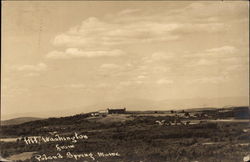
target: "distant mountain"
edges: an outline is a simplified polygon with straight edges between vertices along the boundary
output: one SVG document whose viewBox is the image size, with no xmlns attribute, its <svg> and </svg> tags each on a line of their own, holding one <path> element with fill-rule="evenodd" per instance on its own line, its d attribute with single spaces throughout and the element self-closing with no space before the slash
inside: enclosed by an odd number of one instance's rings
<svg viewBox="0 0 250 162">
<path fill-rule="evenodd" d="M 199 98 L 177 99 L 173 99 L 159 100 L 157 101 L 148 99 L 134 98 L 125 98 L 120 100 L 112 101 L 97 101 L 96 104 L 92 104 L 88 106 L 84 106 L 70 107 L 67 109 L 52 108 L 48 111 L 25 112 L 13 114 L 7 114 L 1 115 L 2 119 L 10 119 L 16 117 L 22 117 L 28 115 L 43 118 L 56 117 L 71 116 L 75 114 L 85 113 L 97 111 L 101 110 L 105 110 L 108 108 L 127 108 L 128 111 L 163 111 L 176 110 L 174 111 L 180 110 L 198 108 L 206 109 L 231 107 L 240 106 L 249 106 L 249 98 L 244 96 L 240 97 L 226 97 L 204 98 Z"/>
<path fill-rule="evenodd" d="M 38 120 L 42 120 L 43 118 L 28 117 L 22 117 L 18 118 L 15 118 L 7 120 L 1 121 L 1 125 L 16 125 L 21 124 L 27 122 Z"/>
<path fill-rule="evenodd" d="M 207 109 L 218 108 L 230 107 L 239 106 L 247 106 L 249 105 L 249 101 L 248 97 L 223 97 L 219 98 L 204 98 L 176 99 L 171 99 L 155 101 L 154 100 L 129 98 L 118 101 L 103 102 L 98 104 L 89 106 L 82 109 L 86 112 L 96 110 L 110 108 L 121 108 L 125 107 L 129 110 L 134 111 L 140 110 L 138 111 L 155 110 L 179 110 L 197 108 Z"/>
</svg>

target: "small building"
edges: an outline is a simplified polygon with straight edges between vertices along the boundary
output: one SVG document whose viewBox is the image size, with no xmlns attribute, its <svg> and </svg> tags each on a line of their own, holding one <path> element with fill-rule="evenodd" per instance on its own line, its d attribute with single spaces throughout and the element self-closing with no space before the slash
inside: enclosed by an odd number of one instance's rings
<svg viewBox="0 0 250 162">
<path fill-rule="evenodd" d="M 108 114 L 124 114 L 126 112 L 126 108 L 120 109 L 112 109 L 108 108 L 107 111 L 108 109 Z"/>
<path fill-rule="evenodd" d="M 99 115 L 99 116 L 104 117 L 106 117 L 108 113 L 108 110 L 104 109 L 106 110 L 100 110 L 98 111 Z"/>
<path fill-rule="evenodd" d="M 99 110 L 98 113 L 101 114 L 107 114 L 108 112 L 106 109 L 104 110 Z"/>
<path fill-rule="evenodd" d="M 99 112 L 92 112 L 91 115 L 93 117 L 98 117 L 100 115 Z"/>
</svg>

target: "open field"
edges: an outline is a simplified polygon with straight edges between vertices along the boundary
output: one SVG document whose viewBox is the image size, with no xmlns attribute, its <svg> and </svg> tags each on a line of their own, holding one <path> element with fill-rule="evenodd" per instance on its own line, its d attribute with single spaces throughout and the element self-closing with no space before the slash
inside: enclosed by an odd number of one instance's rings
<svg viewBox="0 0 250 162">
<path fill-rule="evenodd" d="M 7 159 L 26 162 L 31 161 L 56 161 L 60 162 L 67 161 L 86 161 L 113 162 L 205 162 L 239 162 L 250 153 L 250 131 L 249 116 L 244 115 L 239 118 L 238 114 L 249 113 L 248 107 L 232 109 L 228 111 L 206 112 L 207 115 L 197 117 L 189 116 L 191 117 L 182 116 L 181 112 L 174 114 L 142 114 L 138 113 L 120 114 L 108 114 L 104 116 L 90 117 L 83 114 L 68 117 L 56 118 L 34 121 L 17 125 L 2 126 L 1 133 L 1 156 Z M 29 144 L 25 143 L 25 139 L 34 137 L 38 138 L 43 137 L 49 137 L 53 138 L 57 135 L 64 137 L 73 137 L 74 134 L 85 135 L 89 138 L 82 140 L 78 139 L 76 143 L 70 141 L 54 141 L 33 143 Z M 87 155 L 77 159 L 70 158 L 69 152 L 73 154 L 85 154 Z M 53 155 L 58 156 L 53 159 L 48 159 L 42 160 L 39 156 L 44 154 L 48 157 Z M 104 157 L 99 153 L 111 153 Z M 94 159 L 88 156 L 91 152 L 93 155 Z M 7 138 L 13 140 L 5 141 L 2 140 Z M 58 149 L 58 146 L 64 146 L 64 148 Z M 58 153 L 63 157 L 61 159 Z M 232 115 L 236 115 L 235 119 Z M 189 112 L 190 114 L 196 112 Z"/>
</svg>

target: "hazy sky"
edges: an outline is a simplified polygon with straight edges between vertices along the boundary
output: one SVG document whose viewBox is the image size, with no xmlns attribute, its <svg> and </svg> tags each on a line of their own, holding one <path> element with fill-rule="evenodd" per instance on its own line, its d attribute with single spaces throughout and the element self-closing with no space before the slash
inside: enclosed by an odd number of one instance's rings
<svg viewBox="0 0 250 162">
<path fill-rule="evenodd" d="M 159 101 L 169 99 L 187 99 L 236 97 L 241 98 L 247 98 L 249 93 L 248 67 L 249 63 L 249 31 L 248 2 L 219 1 L 189 2 L 181 1 L 177 2 L 165 1 L 152 2 L 148 1 L 132 2 L 115 1 L 93 2 L 89 1 L 83 2 L 77 1 L 73 2 L 65 1 L 23 2 L 3 2 L 2 29 L 2 87 L 1 91 L 2 103 L 2 115 L 14 115 L 20 113 L 29 113 L 28 117 L 42 111 L 48 112 L 52 110 L 56 112 L 67 111 L 73 112 L 75 107 L 80 107 L 83 111 L 87 106 L 97 104 L 119 102 L 126 107 L 126 100 L 133 99 Z M 243 104 L 236 101 L 235 105 Z"/>
</svg>

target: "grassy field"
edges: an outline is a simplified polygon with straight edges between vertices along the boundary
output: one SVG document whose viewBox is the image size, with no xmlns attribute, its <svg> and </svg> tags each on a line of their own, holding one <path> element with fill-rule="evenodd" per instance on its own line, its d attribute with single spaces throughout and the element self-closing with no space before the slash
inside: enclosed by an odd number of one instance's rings
<svg viewBox="0 0 250 162">
<path fill-rule="evenodd" d="M 12 142 L 1 142 L 1 156 L 5 158 L 20 161 L 39 161 L 35 156 L 46 154 L 47 156 L 56 155 L 59 153 L 63 156 L 70 152 L 73 154 L 92 153 L 95 158 L 87 157 L 83 157 L 76 160 L 73 158 L 67 158 L 48 160 L 43 161 L 56 161 L 60 162 L 67 161 L 86 161 L 113 162 L 206 162 L 239 162 L 250 153 L 250 127 L 249 122 L 237 122 L 228 120 L 227 122 L 209 122 L 221 115 L 217 113 L 217 117 L 214 116 L 196 120 L 208 121 L 191 125 L 183 125 L 179 124 L 169 126 L 164 124 L 160 125 L 155 121 L 171 121 L 175 120 L 175 116 L 166 114 L 152 115 L 142 115 L 138 113 L 136 114 L 124 114 L 108 115 L 104 117 L 89 117 L 83 114 L 68 117 L 58 118 L 52 118 L 44 120 L 30 122 L 18 125 L 2 126 L 1 131 L 1 138 L 10 138 L 34 136 L 45 136 L 54 137 L 56 133 L 62 136 L 73 136 L 74 133 L 88 135 L 88 140 L 79 140 L 76 144 L 69 141 L 52 142 L 37 144 L 33 144 L 27 145 L 23 140 L 19 140 Z M 98 156 L 98 152 L 109 153 L 118 153 L 120 156 L 108 156 L 104 157 Z M 56 148 L 56 144 L 63 146 L 74 145 L 74 149 L 70 148 L 59 151 Z M 225 119 L 233 117 L 229 115 L 226 116 L 223 115 Z M 244 118 L 245 121 L 250 118 Z M 179 119 L 184 121 L 184 118 Z"/>
</svg>

